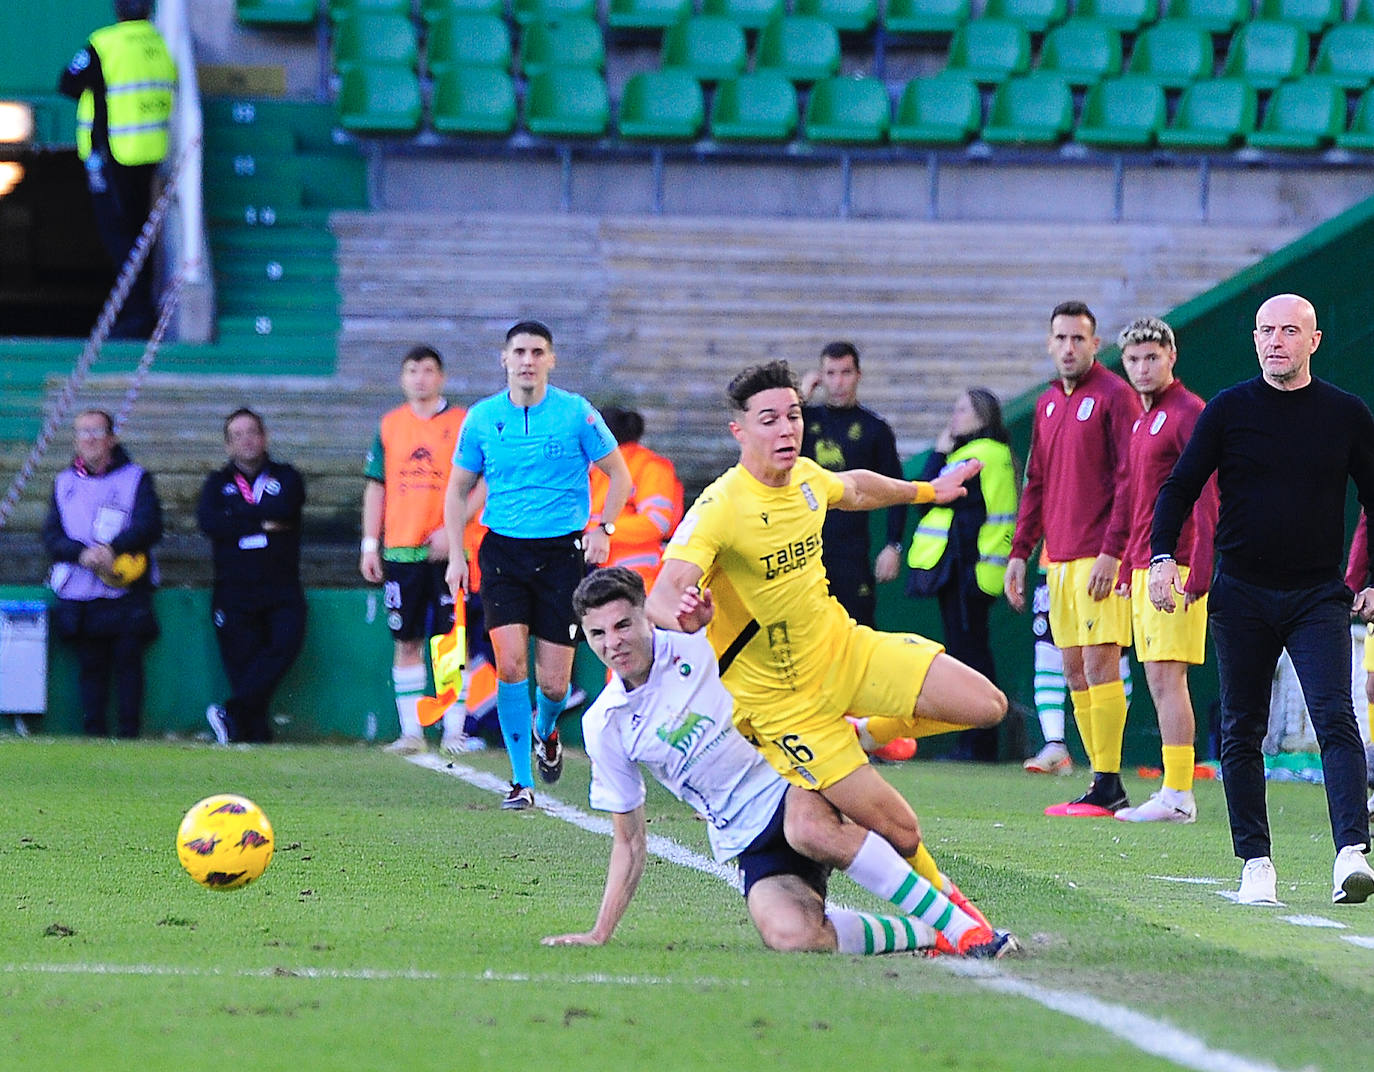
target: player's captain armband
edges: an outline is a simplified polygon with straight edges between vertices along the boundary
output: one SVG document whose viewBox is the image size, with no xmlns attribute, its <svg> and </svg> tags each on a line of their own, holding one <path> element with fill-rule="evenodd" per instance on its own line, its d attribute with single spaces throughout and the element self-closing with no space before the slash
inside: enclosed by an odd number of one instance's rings
<svg viewBox="0 0 1374 1072">
<path fill-rule="evenodd" d="M 915 490 L 912 504 L 919 505 L 935 502 L 935 492 L 932 484 L 925 481 L 912 481 Z"/>
</svg>

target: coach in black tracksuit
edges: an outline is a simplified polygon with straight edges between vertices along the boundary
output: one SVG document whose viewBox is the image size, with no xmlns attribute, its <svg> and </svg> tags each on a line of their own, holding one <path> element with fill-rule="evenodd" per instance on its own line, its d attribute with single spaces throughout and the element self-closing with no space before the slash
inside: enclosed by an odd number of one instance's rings
<svg viewBox="0 0 1374 1072">
<path fill-rule="evenodd" d="M 206 478 L 197 509 L 198 526 L 212 540 L 214 563 L 212 618 L 232 694 L 223 706 L 212 704 L 206 715 L 221 744 L 230 741 L 265 742 L 270 740 L 269 705 L 271 696 L 300 651 L 304 635 L 306 607 L 300 576 L 300 529 L 305 492 L 302 477 L 291 465 L 274 461 L 268 456 L 265 427 L 260 416 L 250 409 L 238 409 L 225 420 L 225 442 L 231 463 Z"/>
<path fill-rule="evenodd" d="M 1363 748 L 1352 706 L 1349 621 L 1353 597 L 1342 581 L 1346 484 L 1352 478 L 1366 511 L 1374 507 L 1374 417 L 1363 400 L 1311 376 L 1309 362 L 1321 339 L 1312 305 L 1296 295 L 1279 295 L 1260 306 L 1254 335 L 1262 375 L 1219 393 L 1202 411 L 1190 440 L 1157 498 L 1151 537 L 1150 599 L 1162 610 L 1172 605 L 1178 574 L 1171 556 L 1184 520 L 1209 476 L 1216 471 L 1220 500 L 1215 575 L 1208 608 L 1221 686 L 1221 766 L 1236 857 L 1267 862 L 1271 848 L 1261 744 L 1267 725 L 1272 680 L 1279 655 L 1286 646 L 1299 677 L 1321 753 L 1335 849 L 1369 844 Z M 1374 612 L 1374 590 L 1363 589 L 1353 608 L 1367 618 Z"/>
</svg>

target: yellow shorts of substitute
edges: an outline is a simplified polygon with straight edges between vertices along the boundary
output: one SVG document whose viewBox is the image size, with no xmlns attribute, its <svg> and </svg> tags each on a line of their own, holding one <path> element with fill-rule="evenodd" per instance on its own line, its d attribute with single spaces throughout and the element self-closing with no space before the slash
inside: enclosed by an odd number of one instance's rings
<svg viewBox="0 0 1374 1072">
<path fill-rule="evenodd" d="M 1140 662 L 1178 662 L 1197 665 L 1204 663 L 1207 616 L 1207 597 L 1203 597 L 1185 609 L 1183 597 L 1175 593 L 1176 609 L 1172 614 L 1157 610 L 1150 601 L 1148 593 L 1148 570 L 1139 569 L 1132 572 L 1131 606 L 1136 655 Z M 1189 567 L 1179 567 L 1180 582 L 1187 582 Z"/>
<path fill-rule="evenodd" d="M 1095 558 L 1084 558 L 1061 563 L 1049 563 L 1046 570 L 1050 601 L 1049 622 L 1056 646 L 1062 648 L 1115 644 L 1126 647 L 1131 644 L 1131 609 L 1129 601 L 1113 593 L 1100 601 L 1090 598 L 1087 589 L 1087 583 Z"/>
<path fill-rule="evenodd" d="M 1374 623 L 1370 623 L 1366 628 L 1366 637 L 1364 647 L 1364 667 L 1367 672 L 1374 673 Z"/>
<path fill-rule="evenodd" d="M 832 670 L 819 688 L 803 693 L 778 692 L 778 702 L 765 709 L 747 710 L 736 704 L 734 719 L 736 726 L 786 780 L 805 789 L 825 789 L 869 762 L 846 715 L 861 717 L 880 715 L 904 717 L 912 714 L 932 661 L 944 650 L 942 645 L 916 634 L 880 632 L 858 625 L 850 633 L 843 651 L 836 654 Z"/>
</svg>

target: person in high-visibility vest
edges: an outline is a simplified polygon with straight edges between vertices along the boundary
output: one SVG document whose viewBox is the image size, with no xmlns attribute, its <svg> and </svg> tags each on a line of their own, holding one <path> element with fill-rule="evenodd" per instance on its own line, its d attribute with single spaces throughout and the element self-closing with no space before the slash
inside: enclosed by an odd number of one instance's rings
<svg viewBox="0 0 1374 1072">
<path fill-rule="evenodd" d="M 999 401 L 990 390 L 974 387 L 957 398 L 949 422 L 940 435 L 918 479 L 927 480 L 971 458 L 982 462 L 983 470 L 967 483 L 968 495 L 948 505 L 931 507 L 921 516 L 908 555 L 908 594 L 917 597 L 934 595 L 938 598 L 946 652 L 996 682 L 989 632 L 990 610 L 1002 588 L 1016 519 L 1017 482 Z M 955 755 L 990 763 L 997 759 L 997 728 L 963 731 Z"/>
<path fill-rule="evenodd" d="M 114 0 L 117 23 L 92 32 L 87 44 L 74 56 L 59 78 L 58 93 L 77 99 L 77 152 L 85 166 L 100 240 L 118 271 L 128 258 L 152 205 L 152 184 L 158 165 L 166 157 L 177 70 L 165 41 L 150 21 L 153 0 Z M 137 278 L 111 331 L 110 338 L 147 338 L 155 322 L 151 262 L 147 262 Z"/>
</svg>

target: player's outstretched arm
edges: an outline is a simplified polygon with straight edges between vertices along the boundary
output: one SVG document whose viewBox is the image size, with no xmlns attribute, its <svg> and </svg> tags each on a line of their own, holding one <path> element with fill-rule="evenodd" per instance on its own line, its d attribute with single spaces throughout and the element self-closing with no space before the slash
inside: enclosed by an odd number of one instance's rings
<svg viewBox="0 0 1374 1072">
<path fill-rule="evenodd" d="M 863 469 L 843 471 L 836 474 L 844 486 L 844 495 L 834 504 L 837 509 L 851 511 L 865 511 L 906 504 L 949 503 L 968 494 L 964 484 L 982 469 L 981 461 L 974 459 L 962 463 L 929 482 L 896 479 Z"/>
<path fill-rule="evenodd" d="M 550 936 L 542 939 L 542 945 L 604 945 L 609 941 L 634 896 L 643 873 L 647 856 L 647 836 L 644 807 L 640 806 L 630 813 L 612 813 L 613 842 L 603 898 L 595 925 L 589 932 Z"/>
<path fill-rule="evenodd" d="M 709 594 L 700 592 L 698 585 L 704 573 L 699 566 L 679 559 L 666 559 L 646 602 L 646 615 L 653 624 L 661 628 L 682 632 L 695 632 L 709 621 L 710 614 L 708 609 L 705 618 L 700 617 L 704 608 L 713 608 Z"/>
</svg>

